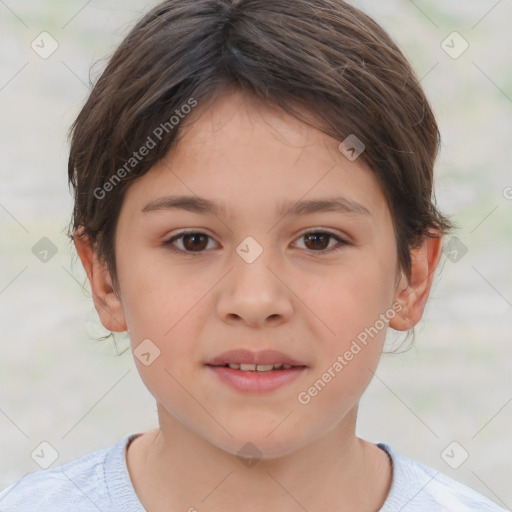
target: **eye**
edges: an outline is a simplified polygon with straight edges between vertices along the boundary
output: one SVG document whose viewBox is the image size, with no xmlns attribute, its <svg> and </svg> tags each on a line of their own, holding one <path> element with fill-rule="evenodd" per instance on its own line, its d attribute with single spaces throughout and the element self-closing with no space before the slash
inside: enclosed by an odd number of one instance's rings
<svg viewBox="0 0 512 512">
<path fill-rule="evenodd" d="M 349 244 L 338 236 L 332 233 L 324 231 L 311 231 L 302 234 L 299 238 L 299 240 L 302 239 L 306 240 L 305 244 L 307 249 L 311 249 L 315 252 L 331 252 L 336 251 L 342 248 L 344 246 Z M 333 239 L 339 242 L 332 249 L 332 245 L 329 250 L 329 244 L 332 239 Z"/>
<path fill-rule="evenodd" d="M 210 236 L 200 232 L 184 232 L 174 236 L 168 240 L 163 242 L 164 245 L 168 246 L 171 251 L 178 253 L 187 253 L 202 252 L 206 247 L 205 240 L 212 238 Z M 180 241 L 183 248 L 177 248 L 173 245 L 175 241 Z"/>
<path fill-rule="evenodd" d="M 199 232 L 184 232 L 178 234 L 163 242 L 163 245 L 168 246 L 171 251 L 182 254 L 204 253 L 208 245 L 207 241 L 212 238 L 205 233 Z M 299 240 L 304 238 L 306 241 L 306 249 L 310 249 L 313 252 L 332 252 L 340 249 L 349 244 L 338 236 L 326 231 L 311 231 L 300 235 Z M 333 239 L 338 242 L 338 247 L 329 248 L 330 242 Z M 173 244 L 178 241 L 182 247 L 178 248 Z"/>
</svg>

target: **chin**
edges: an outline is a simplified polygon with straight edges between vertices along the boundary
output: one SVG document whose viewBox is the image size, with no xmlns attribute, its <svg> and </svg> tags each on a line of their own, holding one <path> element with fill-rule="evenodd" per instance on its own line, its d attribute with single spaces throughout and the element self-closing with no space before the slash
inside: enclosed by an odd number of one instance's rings
<svg viewBox="0 0 512 512">
<path fill-rule="evenodd" d="M 241 459 L 249 459 L 246 465 L 250 466 L 250 463 L 259 460 L 267 460 L 278 459 L 286 456 L 296 451 L 309 442 L 303 439 L 301 440 L 296 438 L 296 431 L 278 426 L 269 436 L 269 432 L 273 429 L 264 428 L 253 424 L 246 429 L 240 429 L 236 431 L 228 428 L 233 437 L 225 436 L 223 442 L 218 440 L 209 440 L 222 450 Z"/>
</svg>

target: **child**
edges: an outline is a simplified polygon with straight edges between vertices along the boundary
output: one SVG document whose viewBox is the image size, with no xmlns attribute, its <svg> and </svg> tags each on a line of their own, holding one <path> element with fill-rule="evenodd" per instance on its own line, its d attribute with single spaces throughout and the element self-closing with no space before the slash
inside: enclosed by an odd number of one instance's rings
<svg viewBox="0 0 512 512">
<path fill-rule="evenodd" d="M 388 327 L 407 332 L 421 319 L 441 252 L 441 239 L 453 226 L 433 204 L 433 168 L 440 140 L 436 121 L 409 63 L 382 28 L 360 11 L 340 0 L 167 0 L 150 11 L 127 36 L 110 61 L 73 126 L 68 174 L 76 195 L 71 234 L 87 274 L 100 320 L 109 331 L 128 332 L 140 377 L 157 401 L 159 427 L 149 432 L 129 434 L 113 446 L 64 465 L 28 475 L 0 494 L 1 511 L 300 511 L 503 511 L 489 499 L 384 445 L 358 439 L 355 429 L 359 401 L 377 367 Z"/>
</svg>

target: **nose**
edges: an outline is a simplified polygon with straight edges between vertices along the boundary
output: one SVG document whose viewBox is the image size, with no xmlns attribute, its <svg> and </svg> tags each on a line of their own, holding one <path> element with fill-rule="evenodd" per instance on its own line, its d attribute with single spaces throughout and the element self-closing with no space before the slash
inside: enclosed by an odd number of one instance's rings
<svg viewBox="0 0 512 512">
<path fill-rule="evenodd" d="M 292 292 L 286 283 L 283 273 L 276 264 L 271 264 L 263 255 L 250 264 L 242 260 L 236 261 L 232 269 L 221 283 L 219 289 L 219 295 L 217 301 L 217 314 L 225 322 L 236 324 L 244 324 L 251 327 L 259 328 L 268 324 L 276 326 L 289 320 L 293 313 Z"/>
</svg>

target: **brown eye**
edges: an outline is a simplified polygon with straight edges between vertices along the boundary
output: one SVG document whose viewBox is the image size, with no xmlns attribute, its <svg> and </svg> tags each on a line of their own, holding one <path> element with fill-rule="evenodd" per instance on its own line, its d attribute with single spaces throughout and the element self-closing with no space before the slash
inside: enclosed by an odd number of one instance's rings
<svg viewBox="0 0 512 512">
<path fill-rule="evenodd" d="M 163 244 L 169 247 L 173 252 L 182 253 L 199 253 L 204 252 L 208 244 L 208 240 L 212 238 L 203 233 L 197 232 L 191 232 L 187 233 L 181 233 L 164 242 Z M 177 241 L 181 242 L 181 247 L 176 247 L 175 243 Z"/>
<path fill-rule="evenodd" d="M 311 249 L 318 250 L 324 250 L 329 246 L 329 241 L 332 237 L 331 235 L 319 233 L 311 233 L 303 236 L 307 241 L 306 246 Z"/>
<path fill-rule="evenodd" d="M 312 231 L 304 234 L 299 238 L 304 240 L 304 244 L 306 249 L 310 251 L 317 252 L 329 252 L 337 250 L 341 248 L 345 245 L 347 245 L 347 243 L 339 237 L 333 234 L 328 232 L 316 231 Z M 330 240 L 334 240 L 338 241 L 338 247 L 331 245 L 330 247 Z"/>
<path fill-rule="evenodd" d="M 199 250 L 205 249 L 207 244 L 207 239 L 208 237 L 202 234 L 188 234 L 183 236 L 183 245 L 185 249 L 190 251 Z"/>
<path fill-rule="evenodd" d="M 210 236 L 200 232 L 179 233 L 168 240 L 162 243 L 172 251 L 179 254 L 200 254 L 205 252 L 208 248 L 208 241 L 212 240 Z M 332 233 L 320 231 L 312 231 L 302 235 L 298 240 L 304 240 L 305 249 L 311 252 L 324 253 L 333 252 L 349 244 Z M 337 244 L 331 245 L 332 240 L 339 242 Z"/>
</svg>

